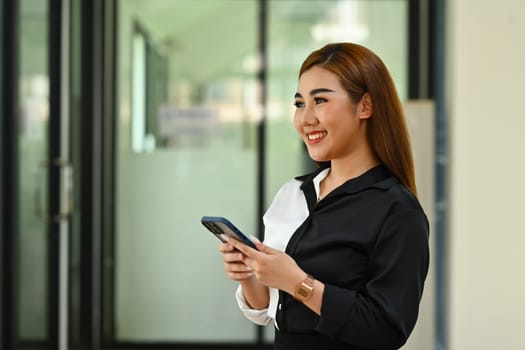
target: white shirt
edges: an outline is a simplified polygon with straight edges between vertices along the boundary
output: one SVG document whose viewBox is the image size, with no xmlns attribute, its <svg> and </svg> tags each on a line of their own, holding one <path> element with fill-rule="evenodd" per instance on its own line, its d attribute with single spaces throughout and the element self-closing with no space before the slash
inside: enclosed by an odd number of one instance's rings
<svg viewBox="0 0 525 350">
<path fill-rule="evenodd" d="M 279 190 L 276 194 L 270 206 L 263 217 L 265 229 L 265 238 L 264 242 L 267 246 L 284 252 L 291 237 L 298 227 L 305 221 L 309 214 L 305 197 L 303 192 L 300 188 L 303 182 L 293 179 L 286 182 Z M 235 294 L 237 302 L 241 310 L 248 319 L 259 325 L 267 325 L 274 321 L 279 297 L 277 288 L 269 288 L 270 299 L 268 308 L 260 310 L 251 309 L 244 297 L 241 286 L 239 286 Z M 328 175 L 329 167 L 320 172 L 313 180 L 317 197 L 319 197 L 320 182 Z"/>
</svg>

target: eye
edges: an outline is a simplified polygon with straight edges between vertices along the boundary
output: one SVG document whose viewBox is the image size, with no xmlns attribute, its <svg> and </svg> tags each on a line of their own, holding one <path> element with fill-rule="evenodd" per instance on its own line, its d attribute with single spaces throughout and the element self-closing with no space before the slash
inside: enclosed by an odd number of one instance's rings
<svg viewBox="0 0 525 350">
<path fill-rule="evenodd" d="M 315 104 L 319 104 L 327 102 L 328 101 L 324 98 L 319 97 L 315 97 L 314 100 Z"/>
<path fill-rule="evenodd" d="M 301 108 L 304 107 L 304 102 L 298 101 L 297 100 L 294 102 L 294 106 L 297 108 Z"/>
</svg>

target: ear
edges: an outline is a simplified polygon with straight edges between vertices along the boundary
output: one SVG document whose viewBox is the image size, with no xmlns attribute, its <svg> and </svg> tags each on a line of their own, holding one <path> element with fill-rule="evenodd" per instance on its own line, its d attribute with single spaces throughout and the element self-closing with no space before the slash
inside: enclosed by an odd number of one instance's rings
<svg viewBox="0 0 525 350">
<path fill-rule="evenodd" d="M 363 96 L 358 104 L 357 109 L 358 107 L 358 114 L 360 119 L 367 119 L 371 117 L 373 113 L 373 109 L 372 100 L 370 95 L 367 91 Z"/>
</svg>

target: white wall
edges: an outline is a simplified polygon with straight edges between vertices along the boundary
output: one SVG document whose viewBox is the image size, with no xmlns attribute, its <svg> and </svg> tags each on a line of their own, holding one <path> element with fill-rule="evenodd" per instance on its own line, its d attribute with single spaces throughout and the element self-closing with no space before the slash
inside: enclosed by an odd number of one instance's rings
<svg viewBox="0 0 525 350">
<path fill-rule="evenodd" d="M 449 129 L 449 246 L 450 279 L 449 284 L 449 350 L 478 349 L 500 349 L 511 350 L 525 349 L 525 203 L 525 80 L 525 0 L 448 0 L 447 5 L 447 57 L 446 61 L 447 99 L 446 107 Z"/>
<path fill-rule="evenodd" d="M 434 193 L 435 181 L 434 165 L 435 161 L 435 145 L 434 141 L 435 129 L 434 102 L 426 100 L 416 100 L 405 103 L 404 109 L 410 134 L 411 144 L 413 149 L 418 197 L 429 219 L 430 229 L 429 245 L 430 249 L 430 265 L 419 310 L 418 321 L 403 350 L 431 350 L 435 341 L 435 300 L 436 296 L 435 289 L 435 236 L 435 197 Z"/>
</svg>

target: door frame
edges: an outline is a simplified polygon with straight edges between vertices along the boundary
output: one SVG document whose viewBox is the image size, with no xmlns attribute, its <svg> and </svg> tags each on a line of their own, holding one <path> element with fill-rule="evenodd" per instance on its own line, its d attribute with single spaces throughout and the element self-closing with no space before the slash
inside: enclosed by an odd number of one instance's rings
<svg viewBox="0 0 525 350">
<path fill-rule="evenodd" d="M 54 193 L 58 195 L 49 195 L 45 225 L 48 236 L 47 252 L 48 298 L 46 307 L 48 324 L 46 339 L 42 342 L 26 344 L 18 339 L 19 330 L 18 326 L 19 318 L 17 313 L 18 297 L 18 222 L 19 156 L 18 149 L 19 121 L 21 116 L 19 108 L 19 87 L 20 57 L 19 53 L 20 31 L 20 0 L 2 2 L 2 52 L 8 52 L 8 55 L 2 55 L 2 115 L 0 132 L 2 151 L 0 159 L 2 168 L 0 205 L 2 210 L 0 216 L 2 292 L 0 340 L 3 349 L 17 349 L 26 346 L 59 349 L 67 349 L 67 313 L 63 310 L 68 297 L 64 293 L 64 276 L 67 276 L 67 260 L 64 262 L 64 248 L 68 244 L 62 238 L 67 229 L 61 217 L 64 204 L 60 193 L 63 189 L 63 169 L 62 165 L 64 148 L 63 141 L 65 136 L 62 129 L 64 124 L 60 119 L 67 116 L 67 107 L 62 97 L 67 85 L 67 76 L 62 75 L 67 71 L 64 67 L 63 25 L 67 22 L 67 11 L 63 13 L 64 5 L 70 0 L 48 0 L 48 44 L 49 106 L 49 149 L 45 166 L 48 176 L 48 193 Z"/>
<path fill-rule="evenodd" d="M 15 233 L 17 229 L 16 211 L 17 201 L 16 193 L 18 174 L 18 160 L 16 154 L 16 130 L 18 130 L 16 97 L 18 89 L 17 73 L 18 69 L 18 54 L 17 49 L 18 29 L 17 25 L 19 16 L 17 1 L 2 1 L 1 19 L 2 31 L 1 35 L 2 55 L 2 90 L 0 139 L 1 143 L 0 158 L 2 169 L 0 176 L 1 185 L 0 200 L 1 272 L 2 276 L 0 292 L 2 297 L 0 329 L 0 338 L 2 349 L 14 348 L 16 338 L 14 335 L 18 333 L 17 325 L 18 325 L 15 309 L 16 301 L 16 290 L 12 287 L 16 285 Z M 9 55 L 4 55 L 4 52 L 9 52 Z"/>
<path fill-rule="evenodd" d="M 113 332 L 113 319 L 107 315 L 111 312 L 111 302 L 105 305 L 104 300 L 112 300 L 112 273 L 106 274 L 102 271 L 113 271 L 113 262 L 106 257 L 113 257 L 113 238 L 110 233 L 113 227 L 113 189 L 115 168 L 114 163 L 114 139 L 116 82 L 114 78 L 116 17 L 114 0 L 79 0 L 81 4 L 81 30 L 82 34 L 81 55 L 82 59 L 81 88 L 82 100 L 80 128 L 80 157 L 78 169 L 81 173 L 79 185 L 78 183 L 80 213 L 81 269 L 81 346 L 90 349 L 100 349 Z"/>
<path fill-rule="evenodd" d="M 48 155 L 47 159 L 48 171 L 48 273 L 48 346 L 53 349 L 65 350 L 69 349 L 69 331 L 68 327 L 69 319 L 69 287 L 69 234 L 71 213 L 69 209 L 70 205 L 67 191 L 70 186 L 68 172 L 70 165 L 70 136 L 69 123 L 70 113 L 69 98 L 70 68 L 69 11 L 70 0 L 48 0 L 49 36 L 48 61 L 49 83 L 49 104 Z"/>
</svg>

